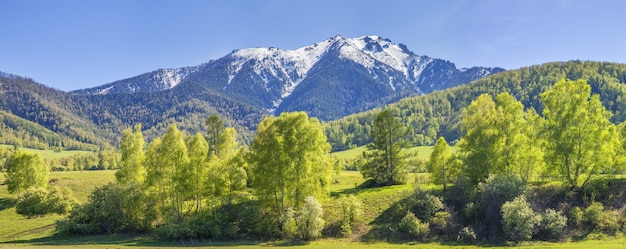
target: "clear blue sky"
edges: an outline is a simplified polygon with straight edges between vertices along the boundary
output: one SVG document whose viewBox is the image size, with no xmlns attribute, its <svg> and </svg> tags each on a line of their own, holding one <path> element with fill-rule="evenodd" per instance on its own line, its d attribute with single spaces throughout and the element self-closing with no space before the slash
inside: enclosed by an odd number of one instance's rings
<svg viewBox="0 0 626 249">
<path fill-rule="evenodd" d="M 449 60 L 459 67 L 482 66 L 497 66 L 511 69 L 548 62 L 575 59 L 626 63 L 626 1 L 580 0 L 426 0 L 407 1 L 387 0 L 383 1 L 301 0 L 244 0 L 163 1 L 155 0 L 87 0 L 66 1 L 0 0 L 0 71 L 30 77 L 41 83 L 63 90 L 71 90 L 95 86 L 130 77 L 161 68 L 173 68 L 198 65 L 223 56 L 235 49 L 267 46 L 290 49 L 312 44 L 336 35 L 352 38 L 367 35 L 378 35 L 406 45 L 416 54 Z"/>
</svg>

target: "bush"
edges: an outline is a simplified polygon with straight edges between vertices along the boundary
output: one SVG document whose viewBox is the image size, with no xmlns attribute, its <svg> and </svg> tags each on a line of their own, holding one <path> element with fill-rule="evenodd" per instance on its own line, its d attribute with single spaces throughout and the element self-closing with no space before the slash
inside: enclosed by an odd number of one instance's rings
<svg viewBox="0 0 626 249">
<path fill-rule="evenodd" d="M 592 228 L 596 228 L 602 219 L 604 207 L 601 203 L 597 202 L 594 202 L 593 204 L 586 208 L 583 214 L 583 220 L 584 224 Z"/>
<path fill-rule="evenodd" d="M 463 242 L 466 243 L 470 243 L 475 242 L 477 238 L 475 233 L 473 229 L 469 227 L 463 227 L 459 232 L 457 237 L 457 241 Z"/>
<path fill-rule="evenodd" d="M 540 221 L 540 217 L 535 214 L 524 196 L 519 196 L 511 202 L 505 202 L 502 207 L 502 221 L 505 234 L 506 237 L 514 241 L 527 240 L 531 239 L 534 231 Z"/>
<path fill-rule="evenodd" d="M 323 210 L 321 206 L 313 196 L 305 197 L 304 205 L 298 214 L 296 218 L 299 235 L 301 239 L 308 240 L 315 239 L 321 236 L 321 232 L 324 227 L 325 222 L 322 218 L 323 214 Z"/>
<path fill-rule="evenodd" d="M 549 239 L 560 239 L 563 235 L 563 229 L 567 227 L 567 223 L 568 219 L 563 215 L 559 212 L 558 212 L 553 209 L 548 209 L 543 213 L 541 221 L 540 229 L 545 235 Z"/>
<path fill-rule="evenodd" d="M 352 231 L 356 223 L 359 222 L 361 214 L 361 202 L 353 196 L 351 195 L 347 197 L 342 197 L 339 202 L 342 208 L 342 217 L 340 223 L 341 224 L 339 233 L 343 236 L 348 236 L 352 234 Z"/>
<path fill-rule="evenodd" d="M 620 227 L 620 215 L 618 211 L 614 210 L 610 210 L 608 211 L 604 211 L 600 220 L 598 223 L 597 229 L 602 232 L 607 234 L 614 235 L 616 234 Z"/>
<path fill-rule="evenodd" d="M 444 206 L 441 198 L 434 196 L 430 194 L 426 191 L 422 190 L 418 187 L 407 199 L 407 206 L 414 215 L 421 220 L 428 221 L 439 211 L 443 210 Z"/>
<path fill-rule="evenodd" d="M 402 218 L 398 226 L 399 231 L 403 232 L 415 238 L 420 239 L 425 239 L 429 232 L 429 222 L 422 223 L 419 218 L 416 217 L 412 212 L 408 211 L 406 215 Z"/>
<path fill-rule="evenodd" d="M 478 209 L 474 212 L 477 216 L 474 219 L 484 222 L 488 238 L 493 241 L 500 239 L 500 232 L 503 230 L 501 226 L 503 224 L 500 215 L 503 204 L 508 201 L 511 201 L 525 192 L 525 186 L 521 178 L 515 175 L 495 175 L 488 178 L 485 183 L 480 183 L 477 188 L 477 196 L 475 206 Z"/>
<path fill-rule="evenodd" d="M 156 217 L 152 203 L 146 198 L 140 185 L 136 184 L 129 184 L 125 185 L 110 183 L 94 190 L 86 203 L 73 209 L 65 219 L 57 222 L 57 231 L 61 233 L 78 234 L 132 233 L 135 232 L 144 232 L 152 229 L 152 224 Z"/>
<path fill-rule="evenodd" d="M 448 227 L 448 221 L 451 217 L 450 213 L 443 211 L 441 211 L 436 213 L 434 217 L 430 220 L 430 224 L 434 231 L 439 234 L 444 234 L 446 231 Z"/>
<path fill-rule="evenodd" d="M 71 210 L 72 206 L 76 204 L 76 201 L 67 190 L 62 192 L 55 188 L 53 188 L 51 192 L 44 188 L 38 187 L 29 187 L 26 191 L 22 199 L 19 200 L 16 206 L 16 212 L 31 218 L 37 216 L 41 216 L 54 213 L 57 214 L 65 214 Z"/>
<path fill-rule="evenodd" d="M 583 212 L 581 208 L 579 207 L 575 207 L 571 209 L 570 210 L 568 214 L 569 219 L 568 219 L 571 225 L 571 226 L 576 227 L 581 227 L 581 226 L 583 222 Z"/>
</svg>

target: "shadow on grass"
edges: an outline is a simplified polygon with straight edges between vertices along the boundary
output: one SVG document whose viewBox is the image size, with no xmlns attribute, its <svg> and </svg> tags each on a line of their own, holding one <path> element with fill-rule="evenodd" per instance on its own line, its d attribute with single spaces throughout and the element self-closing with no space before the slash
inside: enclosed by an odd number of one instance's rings
<svg viewBox="0 0 626 249">
<path fill-rule="evenodd" d="M 17 201 L 15 200 L 17 199 L 9 198 L 0 198 L 0 211 L 1 211 L 15 207 Z"/>
<path fill-rule="evenodd" d="M 257 241 L 249 240 L 227 241 L 193 240 L 163 241 L 159 241 L 150 235 L 130 235 L 113 234 L 109 235 L 76 235 L 72 236 L 66 235 L 54 235 L 46 237 L 28 240 L 19 240 L 7 241 L 0 243 L 0 248 L 4 245 L 18 244 L 38 246 L 61 246 L 100 245 L 112 245 L 130 247 L 153 247 L 157 248 L 166 247 L 203 247 L 205 246 L 231 248 L 253 246 L 282 247 L 304 246 L 309 244 L 309 242 L 303 241 Z"/>
<path fill-rule="evenodd" d="M 367 180 L 361 184 L 353 188 L 345 189 L 338 191 L 334 191 L 330 193 L 331 197 L 337 197 L 343 195 L 354 195 L 359 194 L 365 192 L 378 192 L 383 191 L 386 189 L 383 187 L 390 187 L 388 186 L 382 186 L 376 185 L 376 184 L 372 179 L 368 179 L 370 180 Z M 393 186 L 401 186 L 399 185 L 390 185 Z"/>
</svg>

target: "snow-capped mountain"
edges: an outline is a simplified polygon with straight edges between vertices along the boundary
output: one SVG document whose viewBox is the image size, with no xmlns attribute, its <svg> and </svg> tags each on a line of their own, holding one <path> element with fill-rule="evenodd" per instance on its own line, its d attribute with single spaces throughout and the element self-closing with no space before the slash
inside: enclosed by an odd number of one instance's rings
<svg viewBox="0 0 626 249">
<path fill-rule="evenodd" d="M 73 91 L 76 94 L 112 94 L 119 93 L 123 94 L 139 92 L 148 92 L 159 91 L 173 88 L 183 81 L 182 80 L 198 70 L 202 66 L 197 66 L 195 67 L 187 67 L 175 69 L 161 69 L 130 78 L 117 81 L 96 87 L 92 88 Z"/>
<path fill-rule="evenodd" d="M 145 91 L 159 91 L 177 87 L 206 87 L 225 96 L 262 108 L 270 112 L 278 113 L 286 111 L 306 111 L 311 115 L 327 120 L 379 106 L 405 96 L 428 93 L 466 83 L 505 70 L 500 68 L 475 67 L 467 69 L 457 69 L 452 62 L 414 54 L 404 44 L 397 44 L 378 36 L 365 36 L 357 38 L 346 38 L 336 36 L 320 42 L 293 50 L 284 50 L 276 48 L 251 48 L 236 50 L 221 58 L 199 66 L 176 69 L 163 69 L 93 88 L 75 91 L 76 94 L 96 94 L 129 93 Z"/>
</svg>

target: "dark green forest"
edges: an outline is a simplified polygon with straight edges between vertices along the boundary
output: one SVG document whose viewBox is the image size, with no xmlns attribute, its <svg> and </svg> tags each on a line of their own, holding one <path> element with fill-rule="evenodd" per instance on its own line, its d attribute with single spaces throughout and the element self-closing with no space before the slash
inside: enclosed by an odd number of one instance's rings
<svg viewBox="0 0 626 249">
<path fill-rule="evenodd" d="M 438 137 L 442 136 L 452 144 L 456 144 L 462 133 L 460 127 L 461 111 L 469 106 L 470 102 L 485 92 L 494 98 L 499 93 L 508 92 L 523 104 L 525 109 L 532 107 L 541 115 L 544 106 L 540 100 L 540 94 L 550 88 L 558 81 L 565 78 L 573 80 L 583 79 L 587 81 L 591 88 L 593 94 L 599 94 L 600 99 L 606 108 L 614 114 L 610 120 L 614 123 L 622 122 L 626 117 L 626 102 L 622 99 L 626 94 L 626 65 L 613 63 L 581 61 L 549 63 L 502 72 L 467 84 L 421 96 L 406 98 L 384 107 L 393 111 L 396 117 L 400 118 L 402 124 L 410 128 L 406 138 L 412 145 L 433 145 Z M 371 125 L 380 109 L 376 109 L 360 113 L 326 123 L 325 131 L 334 151 L 339 151 L 364 145 L 370 142 Z"/>
</svg>

